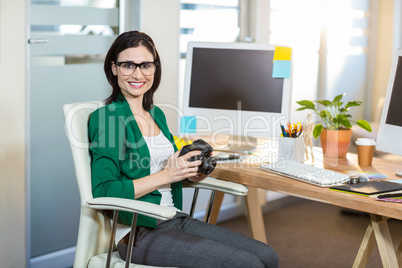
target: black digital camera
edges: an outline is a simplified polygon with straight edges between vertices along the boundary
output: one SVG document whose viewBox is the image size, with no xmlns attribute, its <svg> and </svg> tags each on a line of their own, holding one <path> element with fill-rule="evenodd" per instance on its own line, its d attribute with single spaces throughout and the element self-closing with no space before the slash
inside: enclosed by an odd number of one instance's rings
<svg viewBox="0 0 402 268">
<path fill-rule="evenodd" d="M 179 157 L 186 154 L 191 151 L 201 151 L 201 154 L 199 155 L 194 156 L 188 159 L 188 161 L 192 161 L 201 160 L 202 162 L 198 169 L 198 172 L 200 172 L 206 175 L 209 175 L 214 169 L 216 165 L 217 161 L 215 158 L 210 156 L 213 150 L 213 148 L 207 143 L 203 140 L 202 139 L 198 139 L 191 144 L 184 146 L 181 151 L 179 155 Z"/>
</svg>

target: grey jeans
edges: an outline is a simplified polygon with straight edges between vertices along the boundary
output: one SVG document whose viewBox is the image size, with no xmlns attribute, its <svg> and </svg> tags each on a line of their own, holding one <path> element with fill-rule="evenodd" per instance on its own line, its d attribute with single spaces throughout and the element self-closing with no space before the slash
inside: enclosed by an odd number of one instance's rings
<svg viewBox="0 0 402 268">
<path fill-rule="evenodd" d="M 277 253 L 269 246 L 261 242 L 251 238 L 222 227 L 202 222 L 191 218 L 186 213 L 179 213 L 172 219 L 167 221 L 159 222 L 156 228 L 137 227 L 137 241 L 132 252 L 132 263 L 157 266 L 190 267 L 237 267 L 241 268 L 250 267 L 267 267 L 274 268 L 279 267 L 279 262 Z M 122 239 L 119 243 L 117 247 L 119 253 L 122 258 L 126 259 L 127 246 L 126 239 Z"/>
</svg>

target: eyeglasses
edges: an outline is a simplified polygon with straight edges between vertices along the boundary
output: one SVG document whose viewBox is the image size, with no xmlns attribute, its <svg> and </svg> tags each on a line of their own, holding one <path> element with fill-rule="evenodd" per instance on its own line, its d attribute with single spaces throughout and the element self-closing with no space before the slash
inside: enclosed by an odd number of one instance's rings
<svg viewBox="0 0 402 268">
<path fill-rule="evenodd" d="M 125 76 L 128 76 L 132 75 L 135 71 L 138 66 L 145 77 L 146 76 L 150 76 L 154 74 L 156 70 L 156 67 L 157 63 L 155 62 L 143 62 L 138 64 L 131 61 L 127 61 L 125 62 L 117 62 L 116 65 L 120 67 L 121 74 Z"/>
</svg>

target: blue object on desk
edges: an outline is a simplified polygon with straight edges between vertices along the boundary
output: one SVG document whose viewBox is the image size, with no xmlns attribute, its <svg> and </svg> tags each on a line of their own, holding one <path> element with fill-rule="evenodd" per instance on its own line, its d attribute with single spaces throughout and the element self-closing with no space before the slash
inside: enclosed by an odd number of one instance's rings
<svg viewBox="0 0 402 268">
<path fill-rule="evenodd" d="M 287 137 L 288 135 L 283 125 L 281 123 L 280 127 L 281 126 L 282 135 L 283 137 Z"/>
<path fill-rule="evenodd" d="M 182 116 L 180 120 L 180 133 L 196 133 L 196 116 Z"/>
</svg>

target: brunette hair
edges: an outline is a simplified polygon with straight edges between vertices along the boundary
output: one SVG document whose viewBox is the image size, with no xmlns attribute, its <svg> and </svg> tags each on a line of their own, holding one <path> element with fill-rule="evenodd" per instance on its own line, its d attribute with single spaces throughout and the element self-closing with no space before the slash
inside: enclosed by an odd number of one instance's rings
<svg viewBox="0 0 402 268">
<path fill-rule="evenodd" d="M 116 63 L 117 59 L 119 53 L 127 48 L 143 46 L 153 55 L 156 66 L 156 70 L 154 75 L 154 79 L 152 87 L 144 94 L 143 103 L 143 108 L 146 110 L 150 110 L 153 106 L 153 96 L 160 84 L 162 71 L 161 66 L 160 58 L 154 43 L 152 39 L 146 34 L 142 32 L 136 31 L 129 31 L 125 32 L 118 36 L 110 48 L 106 56 L 104 64 L 104 71 L 106 75 L 108 81 L 112 87 L 112 94 L 105 100 L 106 104 L 109 104 L 116 100 L 119 97 L 121 90 L 119 86 L 117 77 L 113 74 L 111 66 L 113 62 Z"/>
</svg>

